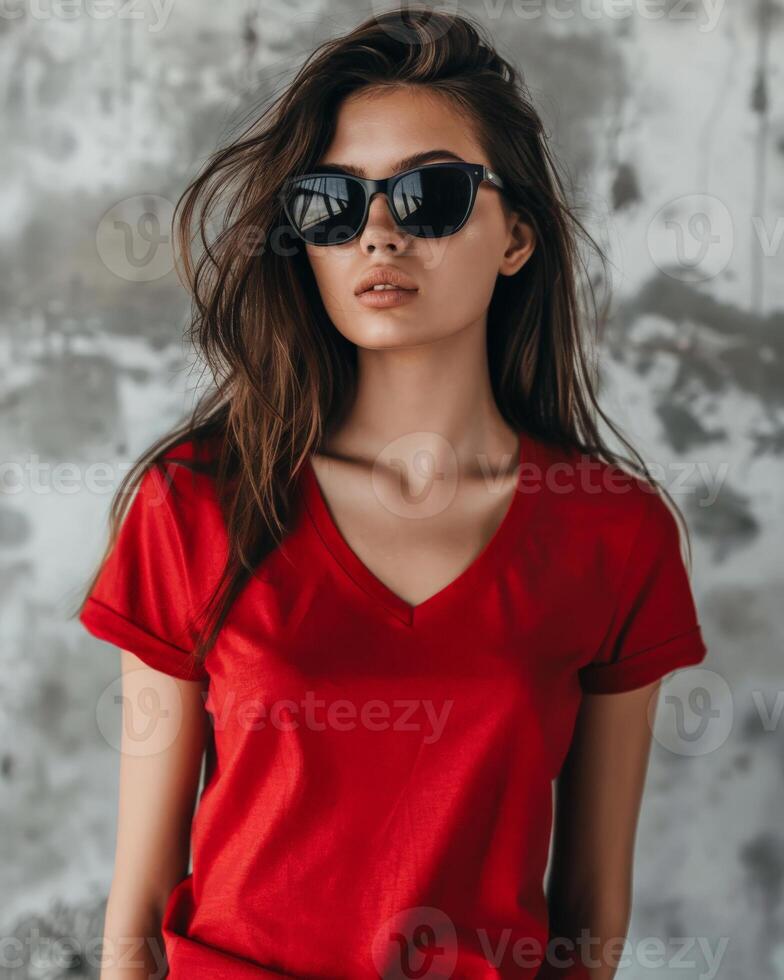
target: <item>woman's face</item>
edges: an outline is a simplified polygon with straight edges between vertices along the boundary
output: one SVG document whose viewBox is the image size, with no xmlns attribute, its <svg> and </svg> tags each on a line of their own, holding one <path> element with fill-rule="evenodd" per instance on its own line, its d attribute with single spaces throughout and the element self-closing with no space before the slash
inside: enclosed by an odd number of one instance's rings
<svg viewBox="0 0 784 980">
<path fill-rule="evenodd" d="M 532 228 L 503 206 L 500 191 L 486 181 L 480 185 L 469 221 L 457 232 L 441 239 L 424 239 L 409 235 L 396 225 L 383 194 L 372 199 L 366 224 L 360 236 L 343 245 L 305 246 L 327 314 L 341 334 L 361 348 L 386 349 L 427 344 L 484 321 L 498 274 L 514 275 L 530 256 L 535 244 Z M 361 168 L 369 178 L 384 178 L 399 170 L 398 162 L 415 153 L 446 149 L 467 162 L 492 165 L 475 140 L 467 121 L 447 98 L 431 90 L 408 87 L 358 92 L 341 103 L 334 139 L 319 162 Z M 377 264 L 391 265 L 411 278 L 419 289 L 409 302 L 387 308 L 369 308 L 354 294 L 360 279 Z M 446 161 L 450 158 L 439 154 L 427 163 Z"/>
</svg>

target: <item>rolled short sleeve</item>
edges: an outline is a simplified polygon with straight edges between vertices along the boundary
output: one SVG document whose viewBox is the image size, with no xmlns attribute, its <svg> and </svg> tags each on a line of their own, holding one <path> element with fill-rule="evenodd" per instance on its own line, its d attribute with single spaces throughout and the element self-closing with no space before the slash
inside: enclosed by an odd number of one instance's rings
<svg viewBox="0 0 784 980">
<path fill-rule="evenodd" d="M 627 560 L 609 627 L 594 658 L 578 671 L 580 685 L 587 693 L 609 693 L 620 692 L 646 685 L 676 669 L 702 662 L 707 652 L 703 639 L 687 571 L 681 552 L 679 528 L 675 517 L 658 493 L 647 492 L 644 512 Z"/>
<path fill-rule="evenodd" d="M 134 653 L 147 664 L 172 676 L 192 680 L 205 680 L 208 676 L 207 668 L 195 661 L 191 652 L 195 638 L 190 626 L 190 597 L 185 547 L 169 501 L 171 490 L 157 468 L 153 467 L 143 475 L 121 525 L 116 541 L 79 615 L 80 622 L 93 635 Z"/>
</svg>

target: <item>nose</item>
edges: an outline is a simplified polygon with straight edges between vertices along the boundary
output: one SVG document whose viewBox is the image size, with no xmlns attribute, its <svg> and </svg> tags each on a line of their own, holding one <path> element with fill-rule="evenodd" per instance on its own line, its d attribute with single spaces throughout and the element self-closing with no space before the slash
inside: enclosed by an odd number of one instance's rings
<svg viewBox="0 0 784 980">
<path fill-rule="evenodd" d="M 405 246 L 410 236 L 398 226 L 390 209 L 389 203 L 382 191 L 378 191 L 372 196 L 369 206 L 367 222 L 360 236 L 360 243 L 363 249 L 371 249 L 389 247 L 400 249 Z"/>
</svg>

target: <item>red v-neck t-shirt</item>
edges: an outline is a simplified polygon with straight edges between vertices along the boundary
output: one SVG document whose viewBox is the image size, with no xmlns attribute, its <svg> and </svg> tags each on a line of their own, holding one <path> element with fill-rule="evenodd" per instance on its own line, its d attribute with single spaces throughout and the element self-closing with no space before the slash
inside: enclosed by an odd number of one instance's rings
<svg viewBox="0 0 784 980">
<path fill-rule="evenodd" d="M 147 472 L 124 520 L 118 540 L 79 618 L 87 629 L 169 675 L 202 683 L 213 730 L 205 781 L 192 825 L 192 871 L 176 885 L 166 906 L 162 928 L 171 977 L 359 979 L 384 977 L 457 978 L 464 980 L 589 975 L 579 964 L 560 971 L 541 967 L 550 934 L 544 885 L 551 831 L 552 785 L 567 752 L 582 694 L 612 694 L 647 684 L 679 667 L 699 663 L 706 653 L 672 512 L 647 485 L 603 461 L 591 461 L 522 434 L 517 490 L 497 531 L 475 560 L 449 584 L 413 608 L 368 569 L 337 530 L 310 460 L 297 483 L 293 526 L 241 593 L 203 666 L 193 667 L 191 614 L 210 593 L 226 555 L 226 532 L 210 477 L 173 464 Z M 190 442 L 169 452 L 170 460 L 198 455 Z M 578 954 L 561 946 L 554 950 L 562 964 L 573 964 Z"/>
</svg>

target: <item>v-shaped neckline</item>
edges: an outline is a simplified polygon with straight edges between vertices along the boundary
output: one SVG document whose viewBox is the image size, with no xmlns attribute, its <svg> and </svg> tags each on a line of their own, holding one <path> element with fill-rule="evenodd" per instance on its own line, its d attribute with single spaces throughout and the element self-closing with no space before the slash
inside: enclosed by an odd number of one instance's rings
<svg viewBox="0 0 784 980">
<path fill-rule="evenodd" d="M 425 613 L 450 601 L 455 601 L 485 574 L 490 575 L 510 549 L 515 537 L 514 532 L 521 524 L 523 516 L 530 512 L 534 499 L 542 494 L 522 488 L 523 463 L 536 462 L 536 441 L 526 433 L 518 432 L 519 440 L 516 481 L 511 502 L 490 538 L 467 567 L 434 593 L 419 603 L 411 604 L 386 585 L 354 552 L 335 523 L 317 478 L 310 454 L 303 469 L 303 487 L 306 510 L 327 551 L 343 570 L 362 590 L 384 606 L 406 625 L 411 626 Z"/>
</svg>

